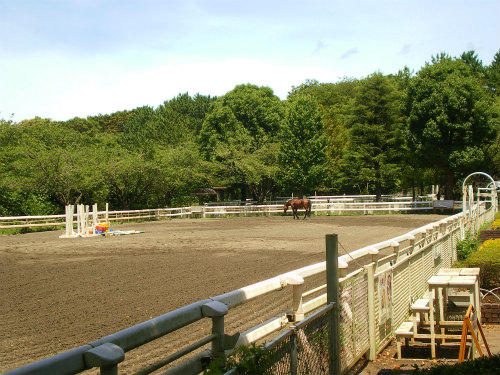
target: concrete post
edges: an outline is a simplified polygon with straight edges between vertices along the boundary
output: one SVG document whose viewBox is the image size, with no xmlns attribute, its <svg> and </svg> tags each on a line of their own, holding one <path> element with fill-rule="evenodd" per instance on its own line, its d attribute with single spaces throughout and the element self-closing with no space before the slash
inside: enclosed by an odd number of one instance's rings
<svg viewBox="0 0 500 375">
<path fill-rule="evenodd" d="M 212 333 L 216 335 L 216 337 L 212 343 L 212 358 L 222 358 L 222 365 L 225 365 L 224 344 L 224 316 L 228 313 L 228 309 L 226 305 L 220 302 L 216 301 L 212 301 L 202 306 L 201 308 L 203 316 L 207 317 L 212 318 Z"/>
<path fill-rule="evenodd" d="M 291 275 L 286 278 L 287 285 L 293 285 L 293 297 L 292 314 L 292 318 L 294 322 L 298 322 L 304 320 L 303 302 L 303 298 L 302 298 L 304 286 L 304 279 L 297 275 Z"/>
<path fill-rule="evenodd" d="M 118 364 L 124 360 L 124 350 L 120 347 L 114 344 L 110 343 L 105 343 L 105 344 L 98 346 L 87 351 L 83 355 L 85 363 L 89 368 L 96 367 L 100 367 L 100 375 L 118 375 Z"/>
<path fill-rule="evenodd" d="M 392 240 L 390 244 L 392 248 L 392 250 L 395 256 L 395 260 L 394 263 L 396 263 L 398 262 L 399 254 L 399 250 L 400 246 L 399 242 L 393 241 Z"/>
</svg>

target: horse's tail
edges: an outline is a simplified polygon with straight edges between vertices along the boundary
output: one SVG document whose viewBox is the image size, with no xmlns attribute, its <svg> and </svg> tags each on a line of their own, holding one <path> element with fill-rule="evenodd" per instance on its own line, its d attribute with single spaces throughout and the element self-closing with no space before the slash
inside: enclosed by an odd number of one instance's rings
<svg viewBox="0 0 500 375">
<path fill-rule="evenodd" d="M 309 198 L 308 200 L 308 216 L 310 217 L 312 206 L 311 200 Z"/>
</svg>

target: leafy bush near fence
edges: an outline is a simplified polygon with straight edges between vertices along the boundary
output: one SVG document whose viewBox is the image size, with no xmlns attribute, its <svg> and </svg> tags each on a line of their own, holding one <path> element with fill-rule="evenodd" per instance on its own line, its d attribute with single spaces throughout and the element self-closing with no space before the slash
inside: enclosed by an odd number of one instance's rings
<svg viewBox="0 0 500 375">
<path fill-rule="evenodd" d="M 411 375 L 467 375 L 471 374 L 476 375 L 498 375 L 500 372 L 500 354 L 496 354 L 491 357 L 483 357 L 473 360 L 463 362 L 459 364 L 451 365 L 438 365 L 425 369 L 420 369 L 415 364 L 415 370 L 411 371 Z"/>
<path fill-rule="evenodd" d="M 470 232 L 466 232 L 466 236 L 464 240 L 463 241 L 459 241 L 456 246 L 457 250 L 457 252 L 458 260 L 461 261 L 465 260 L 468 256 L 476 251 L 480 245 L 480 242 L 479 237 L 476 236 L 476 238 L 472 237 L 472 236 Z"/>
<path fill-rule="evenodd" d="M 274 363 L 273 358 L 273 351 L 266 350 L 264 346 L 257 346 L 253 344 L 250 346 L 239 346 L 232 354 L 227 357 L 225 361 L 221 358 L 214 358 L 203 372 L 204 375 L 221 375 L 234 368 L 234 375 L 255 374 L 266 374 Z"/>
<path fill-rule="evenodd" d="M 473 267 L 478 267 L 482 270 L 480 271 L 481 283 L 481 288 L 490 289 L 500 286 L 500 239 L 494 239 L 485 241 L 476 252 L 472 253 L 464 260 L 456 264 L 457 266 L 470 268 Z"/>
</svg>

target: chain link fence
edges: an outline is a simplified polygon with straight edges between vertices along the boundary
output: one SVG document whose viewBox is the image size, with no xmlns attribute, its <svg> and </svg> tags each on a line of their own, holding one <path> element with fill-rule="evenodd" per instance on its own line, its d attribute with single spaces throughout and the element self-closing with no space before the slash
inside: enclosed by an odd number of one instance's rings
<svg viewBox="0 0 500 375">
<path fill-rule="evenodd" d="M 332 317 L 334 304 L 330 304 L 289 329 L 265 346 L 266 353 L 263 357 L 257 359 L 259 372 L 260 374 L 271 375 L 308 375 L 312 374 L 321 375 L 330 373 L 331 354 L 332 340 L 334 339 L 331 334 Z M 237 369 L 232 369 L 225 375 L 234 375 L 240 373 Z"/>
</svg>

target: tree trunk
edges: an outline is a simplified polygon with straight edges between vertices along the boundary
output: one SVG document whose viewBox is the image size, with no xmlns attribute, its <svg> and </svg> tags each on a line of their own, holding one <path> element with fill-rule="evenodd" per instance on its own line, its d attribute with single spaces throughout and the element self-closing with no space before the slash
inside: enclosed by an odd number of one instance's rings
<svg viewBox="0 0 500 375">
<path fill-rule="evenodd" d="M 445 178 L 445 190 L 444 192 L 446 201 L 447 200 L 453 200 L 454 198 L 453 194 L 454 182 L 454 178 L 453 171 L 452 171 L 448 169 L 445 173 L 446 173 Z"/>
<path fill-rule="evenodd" d="M 246 184 L 242 183 L 244 184 L 241 184 L 241 205 L 245 205 L 246 204 L 247 190 Z"/>
</svg>

